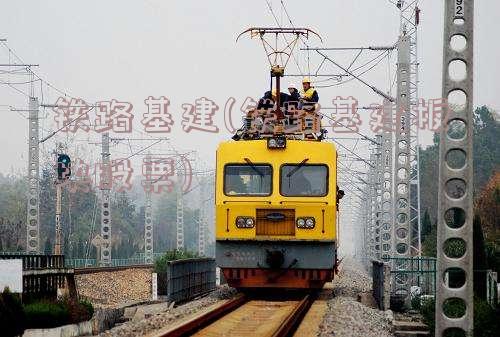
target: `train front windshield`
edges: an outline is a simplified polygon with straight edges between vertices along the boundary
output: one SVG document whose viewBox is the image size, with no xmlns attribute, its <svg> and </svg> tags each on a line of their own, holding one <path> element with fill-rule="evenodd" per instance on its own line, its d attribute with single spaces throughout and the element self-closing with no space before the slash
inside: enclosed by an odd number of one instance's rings
<svg viewBox="0 0 500 337">
<path fill-rule="evenodd" d="M 291 164 L 290 164 L 281 166 L 280 179 L 280 191 L 282 196 L 305 196 L 318 197 L 327 195 L 328 191 L 328 167 L 324 165 Z"/>
<path fill-rule="evenodd" d="M 271 195 L 272 187 L 272 167 L 269 165 L 260 165 L 256 164 L 248 165 L 241 165 L 226 165 L 224 171 L 224 193 L 228 196 L 267 196 Z"/>
</svg>

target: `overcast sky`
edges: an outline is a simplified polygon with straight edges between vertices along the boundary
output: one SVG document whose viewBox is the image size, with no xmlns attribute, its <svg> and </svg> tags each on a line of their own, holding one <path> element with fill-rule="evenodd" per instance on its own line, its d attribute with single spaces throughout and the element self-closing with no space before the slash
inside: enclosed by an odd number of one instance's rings
<svg viewBox="0 0 500 337">
<path fill-rule="evenodd" d="M 198 150 L 207 163 L 213 165 L 213 154 L 217 143 L 230 137 L 224 126 L 224 106 L 229 97 L 236 98 L 234 119 L 238 119 L 237 110 L 247 96 L 259 98 L 269 85 L 269 67 L 263 50 L 258 40 L 246 37 L 235 43 L 236 36 L 249 26 L 276 26 L 265 1 L 163 1 L 157 0 L 71 1 L 3 1 L 0 12 L 0 35 L 24 62 L 41 65 L 34 71 L 54 86 L 74 96 L 83 98 L 89 102 L 114 99 L 130 102 L 134 105 L 136 138 L 145 137 L 138 132 L 144 129 L 140 121 L 146 109 L 144 101 L 148 96 L 165 96 L 171 100 L 169 108 L 174 120 L 173 130 L 168 136 L 175 147 L 184 150 Z M 284 1 L 294 24 L 312 28 L 323 37 L 323 44 L 312 38 L 307 42 L 312 46 L 345 47 L 395 44 L 399 29 L 398 11 L 388 0 L 330 0 L 326 1 Z M 496 0 L 477 0 L 476 4 L 475 47 L 475 104 L 500 108 L 499 84 L 500 70 L 498 63 L 500 47 L 498 42 L 500 2 Z M 442 0 L 422 0 L 419 5 L 422 11 L 419 37 L 420 73 L 420 96 L 426 98 L 441 97 L 443 8 Z M 18 113 L 10 111 L 4 104 L 26 110 L 26 97 L 4 84 L 0 84 L 0 113 L 4 116 L 0 128 L 1 156 L 0 173 L 24 173 L 27 155 L 27 121 Z M 215 116 L 215 123 L 221 131 L 217 134 L 193 131 L 189 135 L 181 130 L 182 106 L 203 96 L 211 99 L 220 107 Z M 327 106 L 335 96 L 354 96 L 362 106 L 381 101 L 378 96 L 355 80 L 345 85 L 319 89 L 321 103 Z M 363 78 L 384 91 L 389 90 L 389 73 L 394 71 L 394 56 L 388 63 L 386 59 Z M 100 136 L 81 132 L 71 139 L 76 140 L 68 151 L 74 155 L 98 156 L 101 150 L 95 145 L 85 146 L 88 141 L 95 142 Z M 123 157 L 153 141 L 136 141 L 129 144 L 123 142 L 112 148 L 112 156 Z M 36 83 L 36 93 L 45 104 L 55 103 L 60 94 L 47 86 Z M 42 112 L 42 136 L 55 129 L 53 112 L 48 109 Z M 280 2 L 273 0 L 272 6 L 279 21 L 288 24 Z M 41 148 L 48 153 L 56 142 L 67 139 L 67 135 L 60 133 Z M 303 71 L 307 71 L 307 53 L 298 51 L 295 58 Z M 4 74 L 0 75 L 0 82 L 22 82 L 27 77 Z M 332 53 L 332 57 L 347 66 L 354 54 Z M 9 52 L 0 45 L 0 63 L 9 63 Z M 321 60 L 311 53 L 309 59 L 310 68 L 315 70 Z M 300 73 L 293 59 L 286 70 L 288 74 Z M 339 71 L 331 65 L 325 64 L 324 73 Z M 164 141 L 153 150 L 162 152 L 168 145 Z M 369 133 L 367 116 L 363 116 L 364 132 Z M 284 78 L 285 83 L 299 82 L 301 78 Z M 28 93 L 28 85 L 16 85 L 18 89 Z M 359 60 L 367 60 L 376 55 L 367 53 Z M 428 143 L 431 135 L 424 133 L 422 141 Z"/>
</svg>

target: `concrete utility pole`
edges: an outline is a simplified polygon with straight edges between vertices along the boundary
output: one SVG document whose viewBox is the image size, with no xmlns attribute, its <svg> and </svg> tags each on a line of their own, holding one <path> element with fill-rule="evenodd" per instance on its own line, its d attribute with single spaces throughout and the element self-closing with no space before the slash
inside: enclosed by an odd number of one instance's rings
<svg viewBox="0 0 500 337">
<path fill-rule="evenodd" d="M 206 227 L 205 204 L 206 198 L 205 185 L 205 181 L 203 181 L 203 177 L 200 177 L 200 181 L 199 206 L 198 229 L 198 254 L 201 256 L 205 256 L 206 231 Z"/>
<path fill-rule="evenodd" d="M 145 204 L 145 214 L 144 237 L 144 245 L 145 263 L 149 264 L 153 263 L 153 233 L 152 210 L 152 182 L 150 181 L 152 165 L 146 165 L 146 169 L 149 171 L 146 174 L 147 179 L 146 183 Z M 151 156 L 152 155 L 148 154 L 146 162 L 151 163 Z"/>
<path fill-rule="evenodd" d="M 442 125 L 440 135 L 439 173 L 437 251 L 435 336 L 443 336 L 446 330 L 450 328 L 460 329 L 467 336 L 473 336 L 473 186 L 473 58 L 474 0 L 446 0 L 445 5 L 444 33 L 443 98 L 448 98 L 449 105 L 442 116 Z M 444 311 L 444 304 L 451 299 L 457 299 L 463 303 L 465 310 L 460 318 L 448 317 Z M 465 281 L 461 284 L 455 284 L 453 288 L 445 281 L 445 274 L 449 274 L 451 268 L 455 275 L 460 274 L 460 279 Z M 449 242 L 462 247 L 460 254 L 449 250 Z M 461 157 L 462 161 L 455 161 L 456 157 Z"/>
<path fill-rule="evenodd" d="M 375 255 L 376 259 L 380 259 L 382 252 L 381 248 L 382 244 L 381 240 L 382 220 L 382 180 L 383 176 L 382 167 L 382 135 L 376 135 L 375 138 L 377 142 L 375 149 L 375 160 L 374 164 L 375 168 L 375 173 L 374 177 L 375 181 L 375 231 L 376 253 Z"/>
<path fill-rule="evenodd" d="M 390 101 L 384 99 L 383 106 L 383 126 L 381 142 L 381 150 L 382 190 L 382 219 L 381 234 L 382 258 L 388 258 L 393 255 L 393 203 L 394 205 L 392 188 L 394 176 L 393 172 L 393 120 L 392 118 L 393 106 Z"/>
<path fill-rule="evenodd" d="M 28 182 L 29 186 L 27 194 L 28 203 L 27 204 L 27 224 L 26 251 L 29 253 L 35 254 L 40 252 L 39 241 L 39 118 L 39 103 L 37 98 L 29 96 L 29 138 L 28 142 L 29 146 L 28 167 Z"/>
<path fill-rule="evenodd" d="M 177 250 L 184 250 L 184 211 L 183 207 L 184 199 L 183 201 L 182 178 L 182 174 L 180 171 L 183 164 L 181 158 L 179 158 L 179 162 L 177 166 L 177 172 L 176 193 L 177 197 L 176 198 L 176 247 Z"/>
<path fill-rule="evenodd" d="M 402 258 L 407 258 L 411 256 L 410 244 L 411 240 L 410 221 L 410 204 L 409 181 L 410 163 L 409 159 L 410 153 L 410 107 L 409 96 L 410 68 L 409 64 L 410 60 L 410 38 L 406 34 L 400 37 L 398 45 L 397 86 L 396 121 L 395 168 L 394 197 L 395 203 L 394 207 L 395 215 L 394 233 L 395 257 Z M 409 299 L 410 284 L 408 274 L 402 273 L 397 275 L 393 288 L 398 293 Z M 403 260 L 392 266 L 393 270 L 404 271 L 408 269 L 409 263 Z"/>
<path fill-rule="evenodd" d="M 110 141 L 108 132 L 102 134 L 102 141 L 101 143 L 102 151 L 101 155 L 102 159 L 102 174 L 100 178 L 101 200 L 101 236 L 103 240 L 103 243 L 101 247 L 100 262 L 100 266 L 109 266 L 111 263 L 111 220 L 110 194 L 111 184 L 111 168 L 110 164 L 109 141 Z"/>
</svg>

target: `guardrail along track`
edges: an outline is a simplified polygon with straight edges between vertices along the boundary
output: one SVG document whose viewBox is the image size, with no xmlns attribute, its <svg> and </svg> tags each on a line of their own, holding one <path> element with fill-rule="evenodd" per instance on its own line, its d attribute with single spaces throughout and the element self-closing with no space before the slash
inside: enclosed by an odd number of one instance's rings
<svg viewBox="0 0 500 337">
<path fill-rule="evenodd" d="M 77 274 L 85 274 L 103 272 L 110 272 L 131 269 L 152 269 L 154 265 L 148 264 L 144 264 L 140 265 L 121 266 L 99 267 L 90 267 L 74 268 L 74 273 Z"/>
<path fill-rule="evenodd" d="M 236 336 L 243 337 L 248 336 L 255 337 L 259 336 L 274 337 L 279 337 L 290 336 L 295 330 L 314 301 L 314 295 L 307 295 L 297 300 L 271 300 L 249 299 L 241 295 L 229 301 L 213 310 L 192 319 L 176 327 L 158 334 L 157 337 L 190 336 Z"/>
</svg>

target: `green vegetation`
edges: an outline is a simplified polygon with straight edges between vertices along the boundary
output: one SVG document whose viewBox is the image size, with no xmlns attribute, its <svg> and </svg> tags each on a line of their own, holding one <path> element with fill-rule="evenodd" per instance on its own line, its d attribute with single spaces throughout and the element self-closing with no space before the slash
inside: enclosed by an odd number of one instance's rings
<svg viewBox="0 0 500 337">
<path fill-rule="evenodd" d="M 500 330 L 500 323 L 497 318 L 500 312 L 492 309 L 486 301 L 475 296 L 474 303 L 474 337 L 490 337 L 496 335 L 495 331 Z M 424 300 L 420 311 L 424 318 L 424 322 L 428 325 L 432 335 L 434 336 L 435 324 L 435 300 Z M 464 305 L 460 300 L 454 299 L 451 301 L 445 302 L 443 310 L 449 317 L 461 317 L 465 309 Z M 463 333 L 458 331 L 453 331 L 446 336 L 453 337 L 463 336 Z"/>
<path fill-rule="evenodd" d="M 476 109 L 474 116 L 473 136 L 474 140 L 474 216 L 474 245 L 485 247 L 474 252 L 475 260 L 487 262 L 477 268 L 483 270 L 487 267 L 499 272 L 500 260 L 500 229 L 498 220 L 500 216 L 500 124 L 497 113 L 484 106 Z M 438 185 L 436 181 L 438 174 L 439 142 L 439 134 L 434 134 L 434 144 L 420 151 L 420 170 L 423 254 L 427 256 L 436 256 L 437 219 L 437 204 Z M 445 244 L 451 256 L 461 256 L 465 248 L 462 243 L 455 241 Z M 452 213 L 446 220 L 450 223 L 459 223 L 464 214 Z"/>
<path fill-rule="evenodd" d="M 92 304 L 87 301 L 78 301 L 67 298 L 57 301 L 39 300 L 23 305 L 17 295 L 12 293 L 6 288 L 0 295 L 0 325 L 2 328 L 2 336 L 16 336 L 21 334 L 25 329 L 36 328 L 50 328 L 64 325 L 77 323 L 88 320 L 92 317 L 94 310 Z"/>
<path fill-rule="evenodd" d="M 475 110 L 474 131 L 474 208 L 473 233 L 474 259 L 473 263 L 474 275 L 474 336 L 493 336 L 500 327 L 498 320 L 500 312 L 491 308 L 485 300 L 486 294 L 485 270 L 490 269 L 500 273 L 500 233 L 499 229 L 500 209 L 500 123 L 494 112 L 484 106 Z M 420 151 L 420 169 L 423 255 L 436 257 L 437 219 L 437 185 L 439 149 L 439 134 L 434 135 L 434 144 L 425 149 Z M 420 306 L 415 299 L 411 304 L 419 308 L 432 333 L 434 333 L 434 324 L 435 304 L 433 300 L 427 300 Z M 463 241 L 456 239 L 446 241 L 444 245 L 445 253 L 451 257 L 462 257 L 467 247 Z M 464 303 L 457 299 L 451 299 L 444 304 L 444 312 L 451 317 L 461 317 L 464 311 Z M 449 270 L 449 285 L 457 288 L 463 284 L 465 275 L 459 270 Z M 459 212 L 451 212 L 443 219 L 451 226 L 458 227 L 464 220 L 464 214 Z M 462 336 L 461 332 L 451 331 L 447 336 Z"/>
<path fill-rule="evenodd" d="M 473 131 L 474 171 L 474 195 L 477 197 L 481 192 L 495 173 L 500 171 L 500 123 L 498 119 L 498 113 L 493 111 L 487 107 L 484 106 L 476 109 L 474 118 L 475 120 Z M 437 193 L 438 186 L 437 182 L 439 169 L 438 167 L 439 149 L 439 134 L 435 133 L 433 144 L 419 151 L 420 167 L 421 203 L 422 219 L 427 211 L 433 224 L 437 218 Z"/>
<path fill-rule="evenodd" d="M 48 328 L 60 326 L 68 324 L 69 320 L 69 313 L 66 307 L 59 303 L 44 301 L 40 301 L 38 302 L 34 302 L 25 306 L 24 309 L 26 315 L 25 328 Z"/>
<path fill-rule="evenodd" d="M 193 252 L 178 250 L 167 251 L 163 256 L 155 260 L 154 267 L 154 271 L 157 273 L 166 273 L 167 269 L 167 262 L 175 260 L 179 260 L 199 257 L 198 253 Z"/>
</svg>

